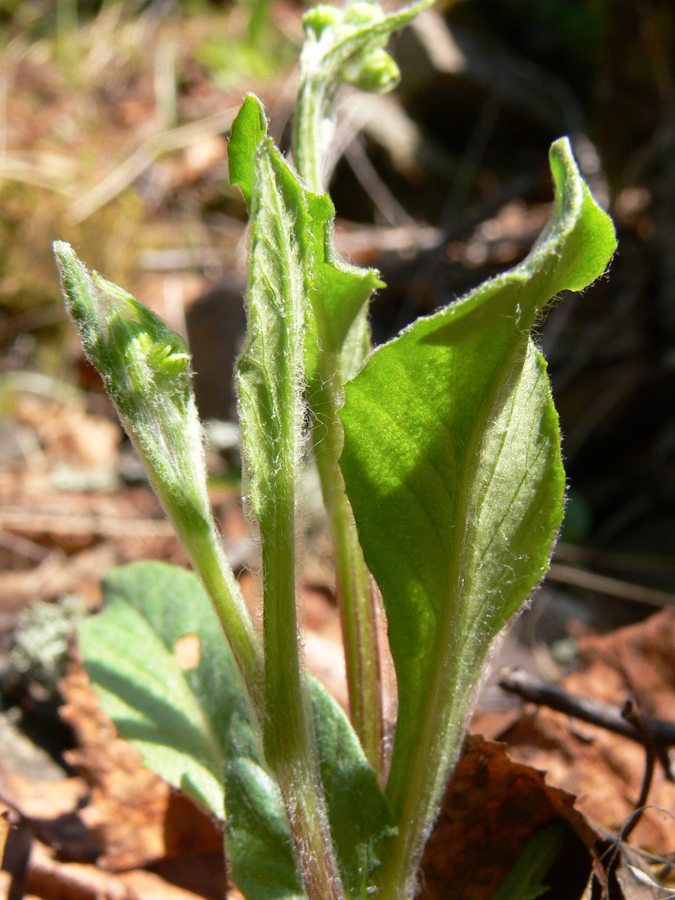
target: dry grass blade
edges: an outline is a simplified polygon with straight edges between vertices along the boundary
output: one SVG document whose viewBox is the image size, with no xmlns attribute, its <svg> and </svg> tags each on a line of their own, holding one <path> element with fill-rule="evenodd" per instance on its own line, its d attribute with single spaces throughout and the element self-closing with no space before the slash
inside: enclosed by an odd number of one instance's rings
<svg viewBox="0 0 675 900">
<path fill-rule="evenodd" d="M 237 111 L 237 108 L 229 108 L 204 119 L 150 136 L 123 162 L 100 182 L 70 206 L 68 212 L 71 219 L 77 224 L 87 218 L 133 183 L 162 154 L 184 148 L 208 137 L 222 133 L 230 127 Z"/>
</svg>

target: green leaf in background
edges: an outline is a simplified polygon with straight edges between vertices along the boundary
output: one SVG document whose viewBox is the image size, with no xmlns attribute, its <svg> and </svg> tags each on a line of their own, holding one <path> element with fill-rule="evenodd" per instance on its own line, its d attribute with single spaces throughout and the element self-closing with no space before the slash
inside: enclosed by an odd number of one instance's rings
<svg viewBox="0 0 675 900">
<path fill-rule="evenodd" d="M 79 645 L 89 674 L 105 712 L 111 717 L 120 735 L 138 749 L 146 765 L 177 788 L 182 789 L 223 821 L 225 817 L 224 782 L 227 787 L 227 846 L 233 879 L 250 900 L 291 900 L 304 896 L 296 876 L 287 817 L 278 787 L 260 760 L 261 739 L 252 729 L 240 676 L 218 619 L 199 580 L 191 572 L 159 562 L 138 563 L 112 571 L 103 581 L 104 611 L 86 620 L 79 630 Z M 187 640 L 197 664 L 184 670 L 179 663 L 181 640 Z"/>
<path fill-rule="evenodd" d="M 563 820 L 558 820 L 544 827 L 529 840 L 510 871 L 501 882 L 492 900 L 534 900 L 548 891 L 548 886 L 542 882 L 561 852 L 567 838 L 572 831 L 571 826 Z"/>
<path fill-rule="evenodd" d="M 551 399 L 545 363 L 528 335 L 549 301 L 563 289 L 580 290 L 604 272 L 616 245 L 612 222 L 596 204 L 579 174 L 567 139 L 561 139 L 551 147 L 551 163 L 555 184 L 555 207 L 545 231 L 525 261 L 432 316 L 417 321 L 399 337 L 375 351 L 363 370 L 346 387 L 346 402 L 341 415 L 346 435 L 341 464 L 367 562 L 382 591 L 399 690 L 399 715 L 387 792 L 399 829 L 388 857 L 388 883 L 411 886 L 418 857 L 435 815 L 449 770 L 456 760 L 468 706 L 491 642 L 544 575 L 563 511 L 564 478 L 557 416 Z"/>
<path fill-rule="evenodd" d="M 252 729 L 240 677 L 221 626 L 198 579 L 191 572 L 159 562 L 143 562 L 113 570 L 103 581 L 104 611 L 85 620 L 79 631 L 79 645 L 89 674 L 105 712 L 113 719 L 119 735 L 137 747 L 147 766 L 223 820 L 225 804 L 227 816 L 226 843 L 235 883 L 249 900 L 293 900 L 304 896 L 296 875 L 287 816 L 276 781 L 261 759 L 261 738 Z M 328 802 L 331 825 L 346 885 L 356 894 L 377 864 L 376 847 L 393 830 L 387 804 L 343 710 L 316 680 L 309 679 L 321 765 L 321 776 Z M 180 649 L 185 640 L 194 665 L 187 666 Z"/>
</svg>

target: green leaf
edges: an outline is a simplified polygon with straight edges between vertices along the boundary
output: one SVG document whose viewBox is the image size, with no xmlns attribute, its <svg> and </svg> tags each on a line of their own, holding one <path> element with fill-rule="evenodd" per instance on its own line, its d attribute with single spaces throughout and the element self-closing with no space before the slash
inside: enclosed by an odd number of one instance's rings
<svg viewBox="0 0 675 900">
<path fill-rule="evenodd" d="M 255 95 L 248 93 L 233 124 L 228 149 L 230 183 L 240 188 L 250 209 L 254 185 L 254 168 L 256 153 L 262 141 L 267 135 L 267 121 L 262 103 Z"/>
<path fill-rule="evenodd" d="M 146 562 L 115 569 L 103 581 L 104 611 L 87 619 L 79 629 L 79 646 L 103 709 L 113 719 L 119 734 L 139 750 L 147 766 L 223 820 L 226 807 L 226 843 L 234 881 L 249 900 L 293 900 L 304 896 L 296 874 L 288 820 L 278 785 L 261 757 L 261 738 L 253 729 L 239 674 L 219 622 L 198 579 L 191 572 L 159 562 Z M 309 679 L 323 782 L 329 806 L 329 815 L 345 883 L 356 894 L 377 864 L 377 844 L 393 831 L 387 804 L 344 712 L 315 679 Z M 198 664 L 184 670 L 179 664 L 181 640 L 186 638 Z"/>
<path fill-rule="evenodd" d="M 421 319 L 391 342 L 376 350 L 360 374 L 346 388 L 346 403 L 341 414 L 346 436 L 341 464 L 367 562 L 383 593 L 399 691 L 399 714 L 387 794 L 402 830 L 391 854 L 416 861 L 458 750 L 468 705 L 491 641 L 546 573 L 551 546 L 562 519 L 564 484 L 557 416 L 550 395 L 545 363 L 528 335 L 551 298 L 564 289 L 580 290 L 603 273 L 617 244 L 610 219 L 596 204 L 580 177 L 567 139 L 554 143 L 550 158 L 556 189 L 555 209 L 541 238 L 523 263 L 430 317 Z M 410 870 L 399 881 L 413 878 Z"/>
<path fill-rule="evenodd" d="M 299 436 L 302 430 L 304 377 L 304 347 L 309 279 L 304 250 L 307 245 L 310 221 L 302 187 L 269 138 L 265 138 L 255 147 L 252 170 L 250 208 L 249 275 L 246 301 L 247 313 L 246 343 L 238 363 L 237 383 L 243 448 L 247 466 L 249 501 L 263 531 L 273 511 L 282 486 L 278 484 L 280 466 L 291 458 L 295 474 L 299 473 L 300 453 Z M 254 149 L 248 128 L 246 140 L 237 145 L 240 128 L 233 131 L 234 147 L 232 151 L 240 160 L 239 171 L 248 168 L 243 162 L 245 151 Z M 250 94 L 241 112 L 246 121 L 257 112 L 264 119 L 260 102 Z"/>
<path fill-rule="evenodd" d="M 116 569 L 103 580 L 104 611 L 86 620 L 79 630 L 79 644 L 87 671 L 100 696 L 102 708 L 112 718 L 120 736 L 136 746 L 148 767 L 203 805 L 221 820 L 225 819 L 224 782 L 227 790 L 227 845 L 233 879 L 250 900 L 293 900 L 304 895 L 297 879 L 286 813 L 278 787 L 259 757 L 261 738 L 253 732 L 240 676 L 217 617 L 198 579 L 190 572 L 158 562 L 147 562 Z M 184 670 L 178 663 L 181 638 L 197 649 L 198 665 Z"/>
<path fill-rule="evenodd" d="M 260 525 L 265 589 L 265 635 L 267 688 L 265 746 L 271 763 L 303 726 L 298 715 L 303 706 L 301 686 L 289 672 L 295 637 L 295 621 L 284 598 L 295 608 L 293 542 L 293 502 L 282 509 L 284 498 L 293 500 L 286 460 L 294 457 L 294 473 L 299 473 L 302 396 L 306 366 L 312 374 L 320 349 L 339 365 L 341 352 L 347 347 L 351 358 L 363 359 L 367 348 L 366 301 L 379 282 L 375 272 L 357 270 L 336 258 L 330 246 L 334 210 L 328 195 L 309 192 L 258 126 L 265 119 L 261 103 L 250 94 L 233 129 L 230 145 L 231 174 L 238 184 L 250 187 L 250 269 L 247 305 L 249 322 L 246 347 L 240 359 L 238 379 L 250 502 Z M 374 848 L 393 828 L 384 797 L 347 719 L 332 699 L 310 678 L 315 730 L 319 748 L 319 773 L 327 802 L 327 811 L 341 872 L 347 888 L 361 894 L 377 861 Z M 270 711 L 282 711 L 275 733 Z M 285 558 L 290 571 L 278 573 Z M 304 780 L 315 778 L 310 764 Z M 311 323 L 305 346 L 302 332 Z"/>
<path fill-rule="evenodd" d="M 307 343 L 307 360 L 308 380 L 318 373 L 320 379 L 337 372 L 342 382 L 358 372 L 364 361 L 370 346 L 367 318 L 368 303 L 375 290 L 384 286 L 376 270 L 352 266 L 340 258 L 333 246 L 334 207 L 327 194 L 318 194 L 307 190 L 306 195 L 313 226 L 310 235 L 311 243 L 308 249 L 308 258 L 314 274 L 311 293 L 313 320 Z"/>
<path fill-rule="evenodd" d="M 76 322 L 87 357 L 100 373 L 105 385 L 162 501 L 180 530 L 208 533 L 211 521 L 203 449 L 203 434 L 198 417 L 191 384 L 190 357 L 183 341 L 154 313 L 121 288 L 96 273 L 87 270 L 67 243 L 57 241 L 54 245 L 67 307 Z"/>
<path fill-rule="evenodd" d="M 89 272 L 68 244 L 56 241 L 54 245 L 67 307 L 77 324 L 84 349 L 91 363 L 97 368 L 146 469 L 155 490 L 191 560 L 208 589 L 253 696 L 262 670 L 262 653 L 245 602 L 225 556 L 208 495 L 203 432 L 197 411 L 191 382 L 190 357 L 182 340 L 158 316 L 123 290 L 94 272 Z"/>
<path fill-rule="evenodd" d="M 283 162 L 277 151 L 268 144 L 262 149 L 267 133 L 264 109 L 259 99 L 249 93 L 234 123 L 228 148 L 231 183 L 240 186 L 250 210 L 253 194 L 263 189 L 255 174 L 258 158 L 264 153 L 270 156 L 283 183 L 289 216 L 296 210 L 298 217 L 294 232 L 301 264 L 304 269 L 305 288 L 311 300 L 311 321 L 307 336 L 307 381 L 311 380 L 316 372 L 320 352 L 330 358 L 332 367 L 339 367 L 345 379 L 359 370 L 369 348 L 367 321 L 367 303 L 375 290 L 384 286 L 376 270 L 352 266 L 340 258 L 333 248 L 333 223 L 335 211 L 328 194 L 314 192 L 304 185 L 292 168 Z"/>
<path fill-rule="evenodd" d="M 565 820 L 558 820 L 546 826 L 535 834 L 528 842 L 510 871 L 501 882 L 492 900 L 534 900 L 548 891 L 548 886 L 542 882 L 561 852 L 566 839 L 573 830 Z"/>
<path fill-rule="evenodd" d="M 335 700 L 316 679 L 310 678 L 316 738 L 319 750 L 321 777 L 327 801 L 330 824 L 344 883 L 351 897 L 366 897 L 370 876 L 379 864 L 379 844 L 395 832 L 388 805 L 377 781 L 376 773 L 367 761 L 355 732 L 345 714 Z"/>
</svg>

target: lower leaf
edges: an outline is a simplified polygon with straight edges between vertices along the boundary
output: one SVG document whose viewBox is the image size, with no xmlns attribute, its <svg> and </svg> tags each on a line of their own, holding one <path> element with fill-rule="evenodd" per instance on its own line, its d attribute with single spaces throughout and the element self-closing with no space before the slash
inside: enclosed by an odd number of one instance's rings
<svg viewBox="0 0 675 900">
<path fill-rule="evenodd" d="M 226 842 L 233 880 L 249 900 L 297 900 L 305 896 L 295 867 L 288 819 L 279 789 L 262 756 L 262 741 L 248 709 L 241 679 L 221 626 L 198 579 L 191 572 L 162 563 L 146 561 L 112 571 L 103 581 L 104 610 L 82 623 L 78 640 L 92 684 L 98 691 L 102 707 L 115 723 L 119 735 L 138 749 L 146 765 L 225 822 Z M 376 846 L 393 831 L 387 804 L 349 722 L 339 705 L 314 678 L 309 681 L 323 782 L 333 836 L 345 885 L 353 898 L 362 896 L 377 863 Z"/>
</svg>

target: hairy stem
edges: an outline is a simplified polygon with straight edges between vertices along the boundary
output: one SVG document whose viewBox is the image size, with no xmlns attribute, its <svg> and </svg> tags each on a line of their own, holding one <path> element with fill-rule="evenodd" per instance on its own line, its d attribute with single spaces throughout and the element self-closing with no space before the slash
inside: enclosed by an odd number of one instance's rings
<svg viewBox="0 0 675 900">
<path fill-rule="evenodd" d="M 302 450 L 304 403 L 304 340 L 306 320 L 306 280 L 297 249 L 297 220 L 288 205 L 292 184 L 270 143 L 260 149 L 256 162 L 257 189 L 251 208 L 252 236 L 247 347 L 239 363 L 239 394 L 245 437 L 245 456 L 249 480 L 249 501 L 257 519 L 261 541 L 264 606 L 263 622 L 265 663 L 263 737 L 266 760 L 278 780 L 291 827 L 297 863 L 309 900 L 342 900 L 344 894 L 331 837 L 306 686 L 301 670 L 296 608 L 296 497 L 298 477 L 303 465 Z"/>
<path fill-rule="evenodd" d="M 174 521 L 174 525 L 196 571 L 200 577 L 210 597 L 241 672 L 255 711 L 260 717 L 263 707 L 262 689 L 264 666 L 261 646 L 246 607 L 241 590 L 226 559 L 214 525 L 207 534 L 184 533 L 179 524 Z"/>
<path fill-rule="evenodd" d="M 336 560 L 338 596 L 341 615 L 351 719 L 367 758 L 382 782 L 384 778 L 384 763 L 381 678 L 376 615 L 369 575 L 361 549 L 354 519 L 338 464 L 343 442 L 342 426 L 337 414 L 342 402 L 343 383 L 339 360 L 322 353 L 319 363 L 321 382 L 310 393 L 310 401 L 317 424 L 314 429 L 315 452 Z M 324 190 L 324 166 L 331 124 L 326 115 L 335 89 L 320 74 L 308 75 L 301 85 L 296 106 L 295 153 L 298 172 L 316 193 Z"/>
<path fill-rule="evenodd" d="M 384 777 L 384 755 L 380 661 L 375 604 L 370 577 L 363 556 L 351 507 L 347 498 L 343 478 L 338 463 L 342 447 L 342 427 L 337 415 L 338 399 L 333 382 L 326 382 L 312 394 L 312 403 L 316 416 L 314 435 L 316 457 L 335 555 L 338 594 L 343 634 L 351 719 L 367 758 L 382 782 Z"/>
<path fill-rule="evenodd" d="M 265 719 L 264 736 L 266 757 L 277 777 L 289 817 L 297 860 L 308 896 L 312 900 L 339 900 L 343 895 L 339 873 L 332 846 L 316 758 L 309 706 L 300 668 L 296 616 L 294 499 L 292 491 L 278 483 L 275 521 L 260 531 L 272 535 L 270 540 L 263 539 L 262 555 L 265 581 L 264 626 L 265 648 Z"/>
</svg>

